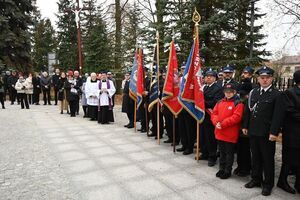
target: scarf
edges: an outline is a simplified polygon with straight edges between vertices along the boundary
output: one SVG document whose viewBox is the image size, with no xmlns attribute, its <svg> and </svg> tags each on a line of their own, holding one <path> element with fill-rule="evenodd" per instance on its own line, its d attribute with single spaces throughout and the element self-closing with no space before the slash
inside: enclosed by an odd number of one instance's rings
<svg viewBox="0 0 300 200">
<path fill-rule="evenodd" d="M 109 110 L 112 110 L 112 101 L 110 97 L 109 96 L 108 94 L 109 106 Z M 107 89 L 110 89 L 110 81 L 108 80 L 106 80 L 107 85 Z M 99 98 L 99 102 L 98 111 L 100 111 L 101 107 L 101 98 Z M 102 79 L 99 83 L 99 88 L 101 91 L 102 87 Z"/>
</svg>

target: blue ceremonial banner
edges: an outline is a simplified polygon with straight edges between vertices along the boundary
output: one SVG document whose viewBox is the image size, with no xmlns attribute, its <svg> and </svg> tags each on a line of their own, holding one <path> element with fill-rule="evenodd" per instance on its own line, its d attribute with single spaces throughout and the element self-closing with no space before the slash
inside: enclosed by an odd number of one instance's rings
<svg viewBox="0 0 300 200">
<path fill-rule="evenodd" d="M 180 88 L 179 100 L 182 105 L 186 111 L 190 113 L 196 120 L 201 122 L 203 120 L 204 116 L 205 113 L 197 108 L 195 105 L 195 102 L 187 99 L 184 99 L 182 96 L 183 93 L 186 92 L 185 89 L 190 89 L 190 90 L 195 88 L 190 88 L 194 85 L 190 85 L 190 87 L 186 87 L 185 88 L 187 80 L 192 77 L 194 74 L 189 72 L 192 70 L 194 70 L 194 63 L 197 61 L 193 59 L 197 56 L 194 55 L 198 52 L 195 52 L 195 47 L 197 47 L 195 40 L 190 52 L 188 59 L 186 63 L 186 67 L 183 75 L 181 83 Z M 201 98 L 199 95 L 198 98 Z M 189 76 L 190 73 L 190 77 Z"/>
<path fill-rule="evenodd" d="M 150 90 L 149 103 L 148 110 L 150 113 L 156 103 L 158 102 L 159 98 L 159 92 L 158 88 L 157 79 L 155 76 L 153 76 L 151 81 Z"/>
<path fill-rule="evenodd" d="M 132 68 L 130 79 L 129 86 L 129 94 L 131 98 L 135 101 L 137 101 L 137 72 L 138 66 L 137 55 L 138 49 L 136 53 L 135 54 L 135 55 Z"/>
</svg>

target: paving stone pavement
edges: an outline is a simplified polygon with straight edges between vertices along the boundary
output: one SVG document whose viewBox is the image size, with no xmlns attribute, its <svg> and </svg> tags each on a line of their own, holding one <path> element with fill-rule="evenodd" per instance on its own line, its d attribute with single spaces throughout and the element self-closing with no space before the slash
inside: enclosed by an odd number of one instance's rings
<svg viewBox="0 0 300 200">
<path fill-rule="evenodd" d="M 176 200 L 185 199 L 210 200 L 250 199 L 254 200 L 267 199 L 277 200 L 282 199 L 299 199 L 300 195 L 290 195 L 275 187 L 272 196 L 265 198 L 260 195 L 261 189 L 246 189 L 242 186 L 250 179 L 233 176 L 227 180 L 220 180 L 215 177 L 218 167 L 208 167 L 206 162 L 202 161 L 198 163 L 193 159 L 194 155 L 184 156 L 179 153 L 173 153 L 171 146 L 164 144 L 158 145 L 153 138 L 147 138 L 145 134 L 137 133 L 122 126 L 126 123 L 126 116 L 121 114 L 119 106 L 115 110 L 116 123 L 109 125 L 100 125 L 78 116 L 72 119 L 66 114 L 60 115 L 56 106 L 31 106 L 31 110 L 21 110 L 18 105 L 8 106 L 6 110 L 0 110 L 0 199 L 6 200 L 10 199 L 33 200 L 47 199 L 52 200 L 70 199 L 111 200 L 127 200 L 161 199 Z M 276 170 L 277 175 L 279 169 L 278 164 Z M 281 157 L 277 155 L 277 161 Z"/>
</svg>

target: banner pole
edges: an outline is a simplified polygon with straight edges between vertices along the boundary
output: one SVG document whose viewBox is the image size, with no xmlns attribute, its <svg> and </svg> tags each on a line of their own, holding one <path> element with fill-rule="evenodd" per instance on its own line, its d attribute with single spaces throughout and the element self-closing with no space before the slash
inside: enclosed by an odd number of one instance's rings
<svg viewBox="0 0 300 200">
<path fill-rule="evenodd" d="M 200 124 L 198 120 L 197 122 L 197 142 L 196 155 L 196 159 L 198 163 L 199 161 L 199 156 L 200 142 L 200 132 L 199 128 L 200 130 L 199 126 Z"/>
<path fill-rule="evenodd" d="M 175 129 L 175 115 L 173 115 L 173 151 L 175 154 L 175 141 L 176 143 L 175 138 L 176 140 L 175 136 L 176 138 Z"/>
<path fill-rule="evenodd" d="M 156 44 L 157 52 L 157 62 L 156 60 L 157 68 L 157 80 L 158 90 L 158 94 L 157 111 L 157 139 L 159 146 L 160 144 L 160 114 L 159 95 L 160 90 L 159 85 L 159 33 L 160 32 L 156 31 L 156 38 L 157 46 Z"/>
<path fill-rule="evenodd" d="M 137 102 L 135 100 L 134 103 L 135 101 L 134 106 L 134 127 L 135 133 L 137 131 L 136 126 L 137 110 L 136 107 L 137 106 Z"/>
</svg>

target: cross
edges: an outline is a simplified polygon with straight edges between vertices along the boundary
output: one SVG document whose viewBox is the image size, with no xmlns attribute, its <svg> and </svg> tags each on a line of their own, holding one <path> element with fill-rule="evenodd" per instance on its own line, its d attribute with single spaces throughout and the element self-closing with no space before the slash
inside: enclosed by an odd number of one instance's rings
<svg viewBox="0 0 300 200">
<path fill-rule="evenodd" d="M 82 47 L 81 34 L 80 19 L 80 15 L 81 11 L 87 10 L 91 10 L 91 8 L 89 7 L 80 7 L 79 2 L 79 0 L 76 0 L 76 4 L 77 4 L 75 8 L 73 9 L 67 9 L 64 11 L 69 12 L 73 12 L 75 15 L 75 19 L 77 30 L 77 37 L 78 49 L 79 67 L 79 71 L 81 75 L 82 73 L 83 66 Z"/>
</svg>

